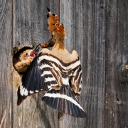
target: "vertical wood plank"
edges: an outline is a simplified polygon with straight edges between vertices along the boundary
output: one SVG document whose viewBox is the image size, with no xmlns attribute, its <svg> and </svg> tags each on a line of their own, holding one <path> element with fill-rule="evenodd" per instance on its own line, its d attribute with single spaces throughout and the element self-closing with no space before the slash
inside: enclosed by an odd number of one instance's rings
<svg viewBox="0 0 128 128">
<path fill-rule="evenodd" d="M 13 2 L 9 1 L 3 0 L 0 5 L 0 127 L 3 128 L 7 128 L 5 127 L 11 128 L 12 124 L 12 56 L 11 52 L 12 46 L 11 47 L 12 41 L 12 5 L 11 7 L 12 3 Z"/>
<path fill-rule="evenodd" d="M 13 46 L 16 47 L 20 48 L 24 46 L 32 46 L 38 44 L 39 42 L 44 43 L 50 39 L 51 37 L 48 30 L 47 21 L 47 16 L 48 12 L 46 8 L 47 7 L 48 7 L 56 13 L 58 14 L 58 1 L 54 0 L 48 0 L 50 1 L 42 0 L 19 0 L 21 1 L 14 0 L 13 5 Z M 41 99 L 43 97 L 44 93 L 45 92 L 40 92 L 39 94 L 35 94 L 31 96 L 24 100 L 22 104 L 19 106 L 17 106 L 17 97 L 16 86 L 17 82 L 16 78 L 18 74 L 14 73 L 13 92 L 13 127 L 32 128 L 57 128 L 58 123 L 58 119 L 57 110 L 53 109 L 45 104 Z"/>
<path fill-rule="evenodd" d="M 127 53 L 128 49 L 127 37 L 128 37 L 127 29 L 128 17 L 127 19 L 128 12 L 127 10 L 128 4 L 127 0 L 122 1 L 106 0 L 106 32 L 105 29 L 105 1 L 97 0 L 99 1 L 91 1 L 79 0 L 73 1 L 69 0 L 61 1 L 60 2 L 60 21 L 65 25 L 67 39 L 65 39 L 65 43 L 68 50 L 70 52 L 75 49 L 78 53 L 81 60 L 83 72 L 83 89 L 79 101 L 81 105 L 85 110 L 88 116 L 86 119 L 75 118 L 64 114 L 59 121 L 59 127 L 64 128 L 73 128 L 77 127 L 84 128 L 95 128 L 93 127 L 102 128 L 104 127 L 109 128 L 128 127 L 128 112 L 127 108 L 128 104 L 128 95 L 127 97 L 128 89 L 128 79 L 127 70 L 122 66 L 128 65 L 128 57 Z M 19 1 L 14 0 L 12 5 L 12 1 L 7 1 L 3 0 L 1 5 L 0 18 L 1 22 L 0 23 L 1 30 L 0 35 L 0 55 L 1 53 L 0 62 L 0 72 L 1 70 L 0 79 L 1 82 L 0 87 L 0 125 L 7 128 L 14 127 L 20 127 L 25 128 L 29 127 L 34 128 L 36 127 L 41 128 L 57 128 L 58 126 L 57 111 L 51 108 L 41 101 L 41 97 L 45 94 L 42 92 L 27 98 L 21 106 L 17 107 L 16 102 L 17 100 L 16 87 L 19 82 L 16 78 L 19 75 L 14 71 L 12 80 L 12 47 L 16 47 L 20 48 L 24 46 L 32 46 L 37 44 L 39 42 L 44 43 L 51 37 L 48 31 L 46 18 L 47 12 L 46 7 L 48 7 L 56 14 L 58 14 L 58 0 L 52 0 L 48 1 L 42 0 L 37 1 L 35 0 L 27 1 L 23 0 Z M 104 102 L 104 88 L 106 98 Z M 106 46 L 105 43 L 105 31 L 106 33 Z M 106 82 L 105 79 L 105 70 L 106 72 Z M 104 107 L 105 109 L 105 116 L 104 113 Z M 13 16 L 12 13 L 12 8 L 13 10 Z M 13 21 L 13 27 L 12 24 L 12 19 Z M 105 58 L 106 60 L 106 66 L 105 63 Z M 106 90 L 105 88 L 106 83 Z"/>
<path fill-rule="evenodd" d="M 104 126 L 104 100 L 105 78 L 105 2 L 100 0 L 96 1 L 75 0 L 71 1 L 70 0 L 66 0 L 64 1 L 60 1 L 60 14 L 61 22 L 64 23 L 67 39 L 65 39 L 65 43 L 67 48 L 70 53 L 73 49 L 77 50 L 80 57 L 82 63 L 83 75 L 83 90 L 79 99 L 79 101 L 82 107 L 83 107 L 87 114 L 87 118 L 86 119 L 74 118 L 67 115 L 63 115 L 59 122 L 59 126 L 62 128 L 75 128 L 79 127 L 82 128 L 103 128 Z"/>
<path fill-rule="evenodd" d="M 125 65 L 128 64 L 128 42 L 127 44 L 128 36 L 128 10 L 127 5 L 128 7 L 128 2 L 127 0 L 121 1 L 107 0 L 106 7 L 107 7 L 106 14 L 106 128 L 124 128 L 128 127 L 128 121 L 127 123 L 128 117 L 128 108 L 127 110 L 128 102 L 128 79 L 127 70 L 125 70 L 125 69 Z M 124 69 L 122 72 L 121 68 Z M 126 73 L 125 75 L 123 74 Z"/>
</svg>

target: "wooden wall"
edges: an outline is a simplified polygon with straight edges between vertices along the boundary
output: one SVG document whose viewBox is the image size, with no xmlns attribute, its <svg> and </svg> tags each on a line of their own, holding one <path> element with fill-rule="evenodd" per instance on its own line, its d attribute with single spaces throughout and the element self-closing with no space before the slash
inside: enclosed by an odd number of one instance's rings
<svg viewBox="0 0 128 128">
<path fill-rule="evenodd" d="M 119 0 L 46 0 L 2 0 L 0 3 L 0 128 L 127 128 L 128 126 L 128 71 L 125 67 L 128 63 L 128 42 L 127 44 L 128 36 L 128 0 Z M 22 48 L 24 46 L 34 46 L 40 42 L 45 43 L 50 37 L 47 26 L 47 11 L 46 7 L 49 7 L 53 13 L 58 14 L 60 18 L 60 22 L 64 24 L 66 33 L 65 45 L 70 53 L 73 49 L 77 50 L 81 60 L 83 72 L 83 89 L 80 98 L 78 99 L 81 105 L 87 114 L 87 118 L 75 118 L 64 114 L 59 120 L 58 117 L 58 112 L 45 104 L 41 99 L 44 94 L 44 91 L 29 97 L 19 106 L 16 105 L 17 99 L 17 87 L 19 84 L 20 78 L 17 73 L 13 68 L 12 58 L 13 56 L 12 52 L 14 47 Z"/>
</svg>

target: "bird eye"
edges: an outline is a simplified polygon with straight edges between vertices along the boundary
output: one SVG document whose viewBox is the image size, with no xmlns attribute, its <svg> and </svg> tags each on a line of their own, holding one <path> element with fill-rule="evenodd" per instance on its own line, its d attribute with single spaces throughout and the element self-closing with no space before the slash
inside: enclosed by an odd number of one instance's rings
<svg viewBox="0 0 128 128">
<path fill-rule="evenodd" d="M 28 53 L 24 54 L 27 56 L 28 56 Z"/>
</svg>

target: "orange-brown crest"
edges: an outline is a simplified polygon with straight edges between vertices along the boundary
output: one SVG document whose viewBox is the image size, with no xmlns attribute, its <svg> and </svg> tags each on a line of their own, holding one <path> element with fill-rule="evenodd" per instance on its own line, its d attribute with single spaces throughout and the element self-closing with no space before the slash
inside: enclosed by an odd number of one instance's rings
<svg viewBox="0 0 128 128">
<path fill-rule="evenodd" d="M 53 16 L 54 15 L 50 12 L 49 11 L 49 16 L 47 20 L 48 20 L 48 27 L 49 31 L 52 36 L 58 34 L 59 34 L 60 37 L 61 35 L 61 39 L 63 37 L 64 38 L 65 37 L 65 33 L 64 26 L 61 24 L 60 23 L 58 20 L 58 16 L 57 15 Z"/>
</svg>

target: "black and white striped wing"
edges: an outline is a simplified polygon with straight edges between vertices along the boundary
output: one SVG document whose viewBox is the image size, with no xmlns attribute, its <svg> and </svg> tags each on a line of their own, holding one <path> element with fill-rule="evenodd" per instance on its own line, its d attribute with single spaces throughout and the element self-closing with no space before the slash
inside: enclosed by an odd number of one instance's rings
<svg viewBox="0 0 128 128">
<path fill-rule="evenodd" d="M 71 80 L 71 84 L 70 85 L 75 94 L 76 97 L 79 97 L 81 92 L 82 86 L 82 72 L 81 65 L 77 65 L 79 66 L 75 66 L 77 67 L 73 69 L 73 74 Z"/>
<path fill-rule="evenodd" d="M 64 113 L 68 114 L 75 117 L 79 117 L 83 118 L 87 116 L 83 109 L 80 105 L 75 97 L 75 96 L 72 90 L 69 86 L 65 85 L 63 85 L 60 90 L 51 89 L 46 93 L 42 99 L 42 101 L 43 101 L 48 105 L 55 109 L 56 109 L 61 112 Z"/>
<path fill-rule="evenodd" d="M 26 97 L 31 95 L 35 93 L 38 93 L 40 91 L 44 91 L 42 90 L 48 91 L 50 89 L 51 85 L 53 86 L 57 86 L 57 84 L 56 80 L 51 71 L 52 69 L 52 65 L 48 62 L 50 61 L 43 59 L 44 60 L 40 60 L 40 56 L 36 57 L 34 59 L 23 76 L 22 81 L 18 89 L 18 98 L 17 105 L 21 105 L 20 104 Z"/>
<path fill-rule="evenodd" d="M 87 115 L 86 114 L 83 109 L 80 105 L 75 97 L 75 96 L 81 89 L 80 83 L 81 75 L 81 68 L 79 59 L 73 62 L 68 64 L 64 64 L 62 61 L 55 57 L 51 55 L 46 54 L 42 54 L 34 59 L 28 68 L 24 75 L 22 79 L 22 82 L 18 89 L 18 100 L 17 104 L 19 105 L 28 95 L 31 95 L 40 91 L 44 90 L 48 91 L 44 96 L 42 99 L 45 103 L 53 108 L 58 110 L 61 112 L 66 113 L 72 116 L 79 117 L 84 117 Z M 71 80 L 70 82 L 70 77 L 72 77 Z"/>
<path fill-rule="evenodd" d="M 60 72 L 61 72 L 62 78 L 62 83 L 63 83 L 59 90 L 56 90 L 52 88 L 43 96 L 42 101 L 43 101 L 48 105 L 55 109 L 56 109 L 61 112 L 64 113 L 68 114 L 75 117 L 82 117 L 80 118 L 86 117 L 86 114 L 83 109 L 78 102 L 75 96 L 79 96 L 81 91 L 81 83 L 82 73 L 81 66 L 79 58 L 76 60 L 68 64 L 65 64 L 56 58 L 55 59 L 52 55 L 49 59 L 55 63 L 52 65 L 56 66 L 54 68 Z"/>
</svg>

